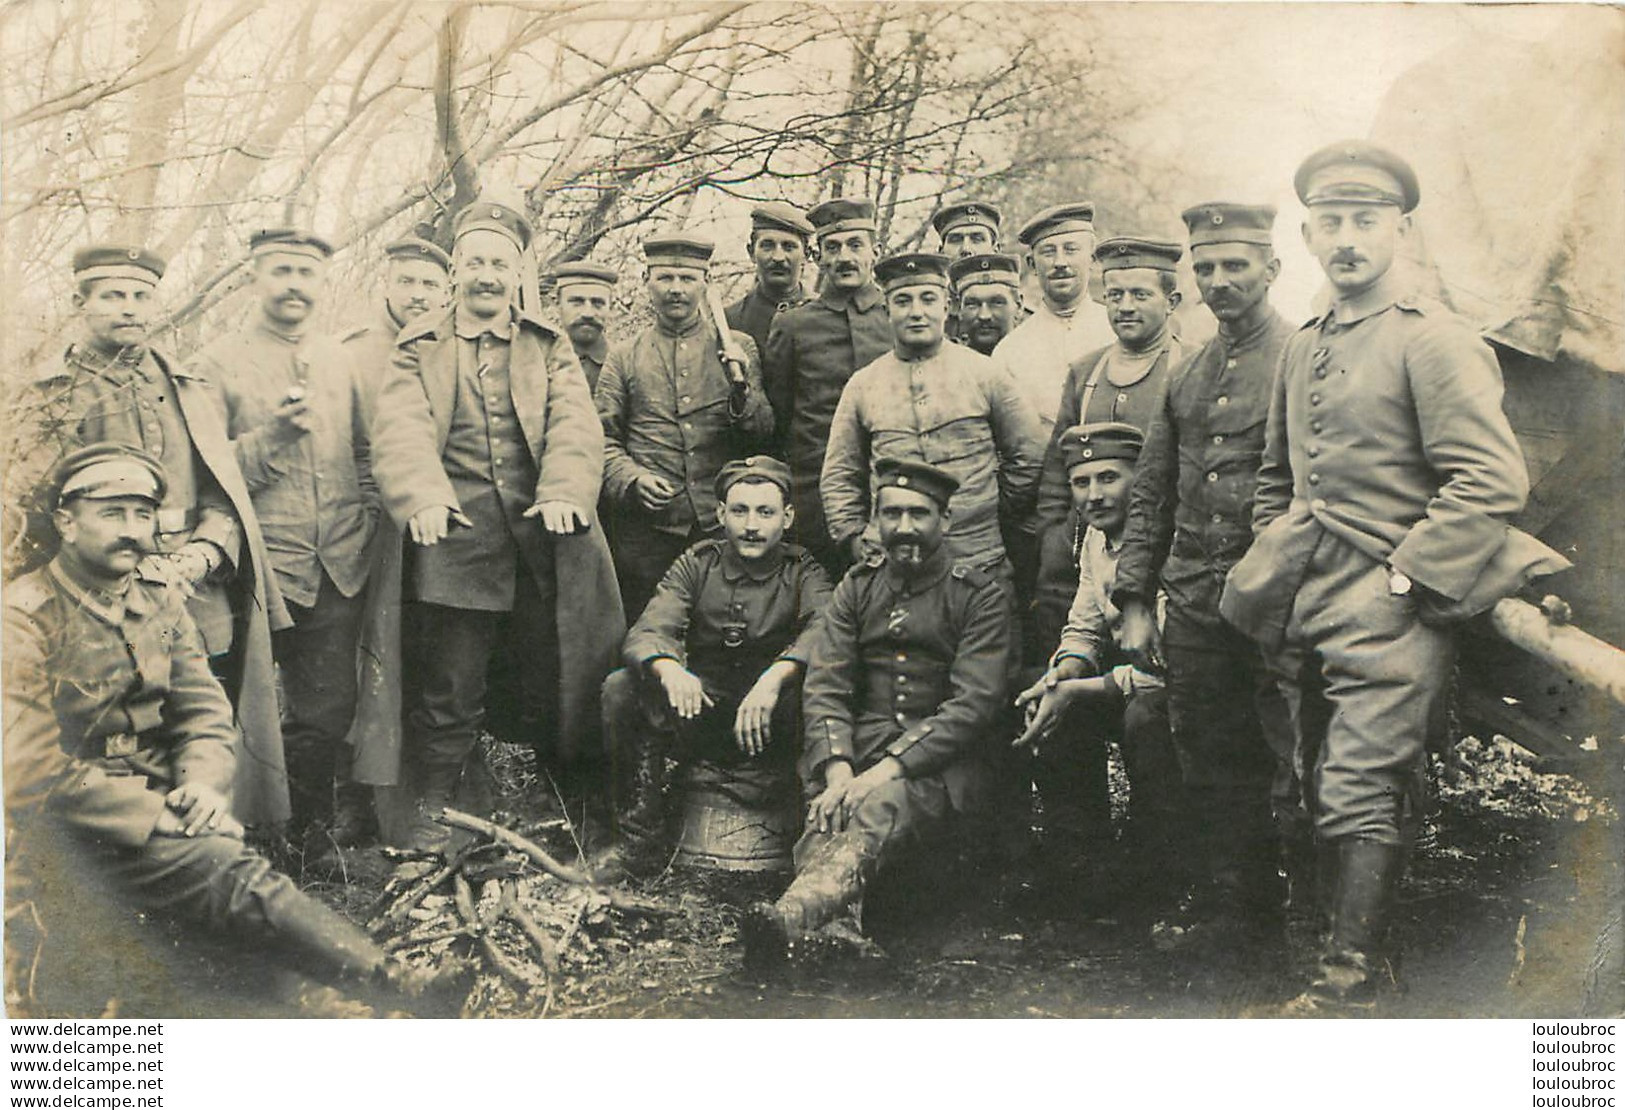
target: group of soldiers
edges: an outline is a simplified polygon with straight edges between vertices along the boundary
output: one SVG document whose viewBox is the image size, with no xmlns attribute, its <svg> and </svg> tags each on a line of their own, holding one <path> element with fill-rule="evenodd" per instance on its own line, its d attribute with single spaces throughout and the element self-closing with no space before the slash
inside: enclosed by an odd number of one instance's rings
<svg viewBox="0 0 1625 1110">
<path fill-rule="evenodd" d="M 372 788 L 411 782 L 417 806 L 398 838 L 422 852 L 445 851 L 448 832 L 432 818 L 455 798 L 483 730 L 532 746 L 543 769 L 603 766 L 616 840 L 588 862 L 604 882 L 656 875 L 671 862 L 672 763 L 764 812 L 792 810 L 803 820 L 789 889 L 744 915 L 748 959 L 769 966 L 846 913 L 904 846 L 941 844 L 952 827 L 1028 832 L 1036 790 L 1050 871 L 1113 858 L 1106 752 L 1120 746 L 1130 783 L 1129 840 L 1145 891 L 1214 960 L 1266 955 L 1279 945 L 1289 900 L 1318 913 L 1325 944 L 1316 975 L 1290 1013 L 1369 1009 L 1396 967 L 1386 928 L 1417 812 L 1423 756 L 1452 668 L 1452 626 L 1563 561 L 1506 523 L 1528 494 L 1523 460 L 1503 413 L 1495 357 L 1465 324 L 1409 287 L 1394 264 L 1421 190 L 1402 158 L 1362 141 L 1318 150 L 1297 172 L 1304 241 L 1331 286 L 1327 310 L 1296 328 L 1273 309 L 1274 208 L 1206 202 L 1185 210 L 1186 242 L 1096 234 L 1092 204 L 1066 203 L 1035 214 L 1001 254 L 1001 213 L 978 200 L 946 206 L 932 220 L 941 251 L 880 255 L 875 206 L 859 198 L 752 209 L 753 286 L 725 307 L 709 283 L 714 242 L 682 231 L 643 240 L 649 324 L 610 344 L 619 274 L 586 260 L 549 274 L 557 324 L 518 307 L 532 229 L 521 211 L 481 199 L 456 216 L 449 250 L 415 237 L 386 248 L 383 304 L 337 336 L 312 329 L 333 247 L 305 229 L 263 230 L 248 242 L 256 309 L 244 327 L 178 363 L 150 342 L 164 261 L 142 247 L 89 247 L 74 258 L 82 336 L 14 401 L 4 610 L 6 806 L 14 828 L 117 877 L 128 900 L 286 939 L 373 983 L 423 992 L 365 937 L 292 887 L 243 834 L 314 823 L 341 845 L 373 835 Z M 1218 333 L 1199 346 L 1177 335 L 1178 267 L 1186 255 Z"/>
</svg>

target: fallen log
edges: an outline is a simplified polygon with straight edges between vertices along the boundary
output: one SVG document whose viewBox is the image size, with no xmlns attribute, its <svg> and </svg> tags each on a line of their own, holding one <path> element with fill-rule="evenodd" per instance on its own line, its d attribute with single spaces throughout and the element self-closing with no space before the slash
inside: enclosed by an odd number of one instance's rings
<svg viewBox="0 0 1625 1110">
<path fill-rule="evenodd" d="M 1492 625 L 1505 639 L 1571 678 L 1602 691 L 1617 704 L 1625 705 L 1625 651 L 1567 624 L 1555 623 L 1541 610 L 1517 598 L 1506 598 L 1497 603 L 1491 612 Z"/>
</svg>

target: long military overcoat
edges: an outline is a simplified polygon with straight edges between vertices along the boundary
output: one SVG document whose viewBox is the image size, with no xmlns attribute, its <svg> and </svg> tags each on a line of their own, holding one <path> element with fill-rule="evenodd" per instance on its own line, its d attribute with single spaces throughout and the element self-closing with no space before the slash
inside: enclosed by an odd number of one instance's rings
<svg viewBox="0 0 1625 1110">
<path fill-rule="evenodd" d="M 565 501 L 579 509 L 591 521 L 587 532 L 555 540 L 553 565 L 557 593 L 556 622 L 561 646 L 559 739 L 568 759 L 584 732 L 595 726 L 598 684 L 615 665 L 625 624 L 611 557 L 595 512 L 603 473 L 603 432 L 584 377 L 568 340 L 548 324 L 521 314 L 514 324 L 509 374 L 513 405 L 539 473 L 532 502 Z M 458 366 L 453 311 L 413 320 L 399 335 L 390 371 L 385 374 L 372 433 L 373 469 L 387 511 L 400 531 L 421 508 L 437 505 L 460 507 L 442 462 L 453 414 Z"/>
</svg>

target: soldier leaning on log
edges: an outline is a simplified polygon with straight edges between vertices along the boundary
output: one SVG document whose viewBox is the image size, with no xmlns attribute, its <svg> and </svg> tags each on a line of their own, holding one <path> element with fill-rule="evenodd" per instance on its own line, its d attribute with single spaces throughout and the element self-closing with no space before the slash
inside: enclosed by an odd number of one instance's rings
<svg viewBox="0 0 1625 1110">
<path fill-rule="evenodd" d="M 260 319 L 181 369 L 146 339 L 163 262 L 139 247 L 92 247 L 74 258 L 82 338 L 22 393 L 7 484 L 9 570 L 33 572 L 7 586 L 7 813 L 24 822 L 65 819 L 134 876 L 178 825 L 210 824 L 197 866 L 240 876 L 300 910 L 230 833 L 289 817 L 270 652 L 276 629 L 291 735 L 317 734 L 330 758 L 352 741 L 355 781 L 393 786 L 416 764 L 421 810 L 404 837 L 422 851 L 445 850 L 435 811 L 451 800 L 482 729 L 533 745 L 544 770 L 582 753 L 606 720 L 612 765 L 642 769 L 621 803 L 622 846 L 597 867 L 600 878 L 656 870 L 667 853 L 662 775 L 667 748 L 735 777 L 799 762 L 808 807 L 790 890 L 747 917 L 751 959 L 772 961 L 854 902 L 904 841 L 989 798 L 987 766 L 1012 741 L 1013 654 L 1036 630 L 1011 620 L 1007 544 L 1032 561 L 1040 534 L 1048 573 L 1016 593 L 1100 614 L 1149 693 L 1165 680 L 1180 771 L 1157 759 L 1135 770 L 1147 800 L 1193 797 L 1200 822 L 1158 839 L 1196 839 L 1208 920 L 1274 929 L 1281 901 L 1267 873 L 1271 785 L 1291 744 L 1333 900 L 1316 980 L 1290 1012 L 1334 1013 L 1370 1006 L 1395 965 L 1384 934 L 1413 820 L 1423 737 L 1450 668 L 1449 626 L 1563 560 L 1504 524 L 1528 492 L 1520 453 L 1504 420 L 1494 358 L 1458 320 L 1401 285 L 1391 266 L 1420 190 L 1404 161 L 1366 143 L 1318 151 L 1298 172 L 1305 242 L 1332 284 L 1332 307 L 1289 338 L 1265 297 L 1275 270 L 1268 209 L 1210 203 L 1185 212 L 1197 282 L 1220 334 L 1192 355 L 1170 336 L 1179 245 L 1133 236 L 1095 242 L 1093 204 L 1077 201 L 1038 212 L 1019 233 L 1043 299 L 1021 320 L 1018 260 L 997 254 L 998 212 L 976 200 L 942 208 L 933 225 L 959 257 L 899 255 L 880 266 L 874 204 L 853 198 L 752 210 L 753 287 L 717 321 L 700 308 L 711 244 L 681 231 L 645 241 L 656 324 L 612 349 L 603 339 L 615 271 L 586 261 L 554 275 L 568 335 L 520 310 L 516 287 L 533 233 L 521 212 L 480 200 L 456 216 L 450 253 L 417 239 L 387 247 L 384 305 L 333 342 L 304 333 L 326 244 L 301 231 L 255 237 Z M 131 621 L 152 623 L 174 675 L 96 686 L 120 712 L 88 727 L 72 651 Z M 1066 478 L 1094 474 L 1093 446 L 1134 442 L 1149 427 L 1123 523 L 1098 552 L 1073 542 Z M 1124 694 L 1117 678 L 1085 677 L 1057 651 L 1050 679 L 1031 688 L 1051 756 L 1095 763 L 1054 691 Z M 107 780 L 147 815 L 139 828 L 87 818 L 80 786 Z M 596 510 L 601 492 L 631 516 L 616 536 L 620 582 Z M 324 925 L 344 967 L 376 973 L 376 953 Z M 950 283 L 975 317 L 961 320 L 964 346 L 940 343 Z M 1305 710 L 1281 724 L 1235 694 L 1243 685 Z M 200 735 L 152 704 L 195 693 Z M 1074 851 L 1097 854 L 1107 842 L 1104 806 Z M 816 298 L 801 293 L 810 239 L 824 271 Z M 624 646 L 628 669 L 605 685 L 626 625 L 656 595 Z M 97 555 L 97 505 L 125 513 Z M 68 496 L 49 477 L 63 455 L 102 445 L 67 469 Z M 1110 313 L 1087 296 L 1091 261 L 1102 269 Z M 1027 808 L 995 793 L 1000 820 L 1026 826 Z M 1047 442 L 1050 497 L 1030 505 Z M 193 789 L 187 745 L 213 752 Z M 1405 666 L 1375 673 L 1372 638 Z M 816 559 L 844 576 L 828 604 Z M 270 273 L 286 258 L 310 259 L 309 276 Z M 1159 638 L 1148 611 L 1165 594 L 1169 615 Z M 304 655 L 325 611 L 333 634 Z M 1052 783 L 1052 809 L 1083 804 Z M 372 508 L 369 469 L 388 520 Z"/>
</svg>

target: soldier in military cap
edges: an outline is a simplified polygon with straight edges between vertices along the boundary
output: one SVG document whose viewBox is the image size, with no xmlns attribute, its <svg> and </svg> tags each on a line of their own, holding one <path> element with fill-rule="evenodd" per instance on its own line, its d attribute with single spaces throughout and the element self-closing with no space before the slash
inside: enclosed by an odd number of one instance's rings
<svg viewBox="0 0 1625 1110">
<path fill-rule="evenodd" d="M 991 255 L 999 249 L 1001 215 L 997 207 L 978 201 L 966 201 L 944 206 L 931 216 L 931 224 L 938 236 L 940 253 L 956 261 L 980 255 Z M 951 286 L 949 312 L 945 328 L 946 339 L 951 342 L 964 342 L 956 285 Z"/>
<path fill-rule="evenodd" d="M 869 200 L 842 198 L 816 205 L 807 215 L 816 230 L 821 276 L 818 297 L 775 318 L 764 357 L 764 378 L 776 419 L 776 436 L 792 471 L 792 501 L 796 509 L 796 536 L 833 575 L 848 566 L 848 551 L 828 534 L 819 485 L 831 423 L 844 386 L 854 373 L 892 348 L 892 332 L 880 289 L 873 279 L 877 253 L 875 207 Z"/>
<path fill-rule="evenodd" d="M 303 229 L 281 228 L 257 231 L 249 242 L 258 310 L 248 325 L 207 345 L 192 361 L 193 372 L 215 383 L 226 419 L 226 429 L 266 539 L 272 569 L 288 615 L 288 624 L 273 629 L 273 647 L 284 695 L 284 736 L 296 823 L 333 819 L 347 842 L 359 834 L 367 819 L 368 799 L 350 785 L 350 751 L 343 742 L 355 715 L 357 692 L 355 660 L 374 533 L 380 510 L 371 474 L 369 436 L 360 401 L 361 382 L 341 341 L 311 329 L 310 317 L 324 293 L 325 271 L 333 249 L 323 238 Z"/>
<path fill-rule="evenodd" d="M 1079 579 L 1058 644 L 1052 647 L 1046 673 L 1016 698 L 1027 710 L 1027 727 L 1015 746 L 1034 749 L 1033 779 L 1042 798 L 1045 855 L 1061 874 L 1085 862 L 1099 864 L 1101 847 L 1111 842 L 1106 744 L 1120 743 L 1132 786 L 1129 840 L 1134 848 L 1136 893 L 1141 902 L 1161 911 L 1163 900 L 1183 893 L 1185 871 L 1182 862 L 1193 846 L 1181 842 L 1183 804 L 1180 773 L 1169 733 L 1166 693 L 1161 675 L 1138 666 L 1122 649 L 1122 612 L 1111 600 L 1143 436 L 1134 426 L 1111 421 L 1068 428 L 1061 441 L 1072 497 L 1081 526 L 1075 541 Z M 1088 879 L 1091 868 L 1072 873 Z"/>
<path fill-rule="evenodd" d="M 604 485 L 606 498 L 614 507 L 615 559 L 625 611 L 635 619 L 674 560 L 694 542 L 721 529 L 713 510 L 715 477 L 727 459 L 765 448 L 773 429 L 773 414 L 763 390 L 758 352 L 751 337 L 708 320 L 703 310 L 713 245 L 709 239 L 687 234 L 662 234 L 645 239 L 646 287 L 656 322 L 611 349 L 594 395 L 605 436 Z"/>
<path fill-rule="evenodd" d="M 852 569 L 835 589 L 814 644 L 803 690 L 804 740 L 799 767 L 808 806 L 805 830 L 795 849 L 796 878 L 776 903 L 753 905 L 744 922 L 747 961 L 768 966 L 784 955 L 791 943 L 831 921 L 857 900 L 880 867 L 906 841 L 929 834 L 956 813 L 972 808 L 985 784 L 982 755 L 1005 703 L 1010 645 L 1007 600 L 994 578 L 968 566 L 953 566 L 944 542 L 957 480 L 943 470 L 916 460 L 884 459 L 877 467 L 876 515 L 882 549 Z"/>
<path fill-rule="evenodd" d="M 1274 381 L 1253 513 L 1254 543 L 1230 574 L 1219 606 L 1223 616 L 1272 650 L 1286 644 L 1303 655 L 1305 683 L 1324 691 L 1329 711 L 1304 718 L 1304 766 L 1331 899 L 1331 927 L 1313 982 L 1288 1013 L 1342 1013 L 1370 1008 L 1397 968 L 1386 936 L 1397 883 L 1416 829 L 1426 739 L 1455 664 L 1453 623 L 1489 607 L 1536 575 L 1564 568 L 1568 562 L 1506 522 L 1523 507 L 1530 487 L 1522 455 L 1502 409 L 1502 381 L 1493 353 L 1472 329 L 1441 306 L 1419 296 L 1393 264 L 1420 196 L 1415 174 L 1398 155 L 1367 143 L 1348 141 L 1317 151 L 1301 165 L 1294 182 L 1307 211 L 1301 234 L 1332 286 L 1332 306 L 1289 337 Z"/>
<path fill-rule="evenodd" d="M 375 412 L 377 395 L 384 373 L 390 362 L 395 339 L 402 328 L 418 317 L 443 310 L 449 298 L 450 257 L 440 247 L 422 238 L 408 236 L 391 242 L 384 247 L 385 269 L 382 303 L 374 308 L 369 318 L 339 333 L 349 352 L 357 378 L 363 424 L 370 429 Z"/>
<path fill-rule="evenodd" d="M 890 256 L 877 266 L 893 331 L 893 349 L 856 373 L 847 383 L 833 419 L 821 478 L 821 490 L 830 535 L 857 563 L 876 542 L 877 524 L 870 511 L 876 464 L 883 459 L 914 459 L 938 466 L 955 477 L 954 528 L 945 543 L 951 559 L 1008 581 L 1009 573 L 1000 526 L 1001 519 L 1017 520 L 1029 513 L 1043 444 L 1037 418 L 1010 378 L 998 372 L 989 359 L 965 347 L 943 342 L 948 295 L 948 259 L 944 255 L 912 253 Z"/>
<path fill-rule="evenodd" d="M 305 894 L 243 841 L 244 827 L 231 813 L 230 799 L 239 744 L 232 708 L 210 668 L 180 582 L 146 571 L 168 482 L 157 458 L 120 443 L 100 443 L 68 454 L 57 471 L 54 522 L 62 541 L 53 561 L 7 585 L 4 601 L 3 717 L 8 903 L 46 903 L 47 928 L 72 935 L 81 914 L 97 912 L 86 892 L 108 886 L 115 900 L 147 912 L 163 912 L 241 936 L 257 945 L 278 942 L 302 963 L 360 984 L 422 986 L 360 930 Z M 105 977 L 105 955 L 83 949 L 60 953 L 61 972 L 66 980 L 91 968 Z M 114 944 L 124 975 L 139 982 L 140 948 Z"/>
<path fill-rule="evenodd" d="M 618 274 L 613 268 L 585 261 L 560 265 L 551 274 L 557 311 L 590 387 L 595 388 L 610 346 L 605 334 L 615 300 L 615 288 L 618 283 Z"/>
<path fill-rule="evenodd" d="M 949 277 L 956 295 L 961 323 L 956 339 L 980 354 L 990 355 L 1021 318 L 1020 260 L 1012 255 L 987 253 L 959 258 L 949 266 Z"/>
<path fill-rule="evenodd" d="M 57 544 L 50 479 L 54 466 L 77 447 L 118 442 L 142 449 L 162 461 L 169 478 L 146 571 L 166 576 L 190 592 L 188 606 L 208 654 L 237 710 L 244 746 L 235 793 L 236 816 L 249 825 L 268 826 L 286 820 L 290 813 L 269 628 L 285 626 L 287 613 L 268 566 L 259 524 L 226 433 L 213 383 L 150 342 L 148 331 L 157 310 L 157 288 L 166 264 L 154 253 L 138 246 L 98 245 L 74 253 L 75 304 L 83 331 L 58 362 L 44 368 L 13 405 L 14 432 L 6 473 L 8 514 L 21 506 L 21 520 L 8 517 L 7 573 L 35 568 L 49 559 Z"/>
<path fill-rule="evenodd" d="M 1261 651 L 1219 618 L 1218 603 L 1224 576 L 1251 544 L 1250 520 L 1271 384 L 1281 351 L 1292 329 L 1270 305 L 1267 293 L 1280 268 L 1271 244 L 1273 207 L 1210 202 L 1184 211 L 1198 288 L 1219 324 L 1218 334 L 1173 372 L 1152 418 L 1134 489 L 1113 598 L 1123 613 L 1123 647 L 1141 667 L 1166 671 L 1174 733 L 1205 860 L 1191 921 L 1223 945 L 1278 939 L 1282 894 L 1277 877 L 1279 844 L 1271 812 L 1289 835 L 1299 824 L 1291 768 L 1294 734 L 1291 716 Z M 1166 595 L 1166 624 L 1153 615 Z M 1302 877 L 1301 856 L 1294 856 L 1292 874 Z"/>
<path fill-rule="evenodd" d="M 1006 338 L 993 355 L 996 365 L 1014 377 L 1043 423 L 1046 440 L 1050 439 L 1069 366 L 1113 339 L 1103 312 L 1090 298 L 1088 289 L 1095 238 L 1092 203 L 1074 202 L 1048 208 L 1035 215 L 1021 229 L 1017 237 L 1026 251 L 1026 261 L 1037 277 L 1043 295 L 1032 316 Z M 1062 423 L 1062 430 L 1078 421 L 1074 419 Z"/>
<path fill-rule="evenodd" d="M 799 684 L 807 666 L 815 619 L 829 601 L 832 586 L 820 565 L 802 548 L 784 540 L 795 510 L 789 505 L 790 473 L 784 462 L 765 456 L 751 456 L 724 464 L 715 481 L 715 514 L 724 536 L 700 541 L 677 558 L 627 636 L 622 655 L 626 666 L 604 681 L 604 730 L 614 763 L 618 847 L 597 870 L 604 877 L 623 869 L 641 875 L 659 871 L 669 860 L 663 796 L 668 755 L 726 776 L 730 793 L 765 811 L 795 810 L 795 761 L 800 749 Z"/>
<path fill-rule="evenodd" d="M 1169 326 L 1171 314 L 1179 303 L 1175 267 L 1184 250 L 1178 243 L 1126 236 L 1103 240 L 1095 249 L 1116 341 L 1073 362 L 1066 375 L 1048 447 L 1038 494 L 1037 529 L 1043 602 L 1036 617 L 1041 642 L 1051 642 L 1064 616 L 1064 606 L 1051 606 L 1048 599 L 1069 597 L 1077 582 L 1068 544 L 1073 529 L 1071 504 L 1059 438 L 1066 428 L 1082 422 L 1119 421 L 1145 430 L 1168 377 L 1190 351 Z"/>
<path fill-rule="evenodd" d="M 745 296 L 725 309 L 728 327 L 751 336 L 760 351 L 765 351 L 772 324 L 777 316 L 806 302 L 807 296 L 802 283 L 802 272 L 810 254 L 810 242 L 815 229 L 802 211 L 782 202 L 771 202 L 753 207 L 751 213 L 752 226 L 747 249 L 756 270 L 756 280 Z"/>
<path fill-rule="evenodd" d="M 531 744 L 549 767 L 572 759 L 597 729 L 595 694 L 612 664 L 624 627 L 614 572 L 594 511 L 603 474 L 603 430 L 568 339 L 515 306 L 522 257 L 532 237 L 527 219 L 507 205 L 479 200 L 459 213 L 453 229 L 454 300 L 449 312 L 419 318 L 402 333 L 382 392 L 374 432 L 374 470 L 387 510 L 413 543 L 405 585 L 410 638 L 427 646 L 406 703 L 407 744 L 422 764 L 424 817 L 450 800 L 482 726 Z M 444 846 L 441 827 L 422 819 L 412 839 L 423 848 Z M 488 678 L 506 693 L 488 694 Z"/>
</svg>

